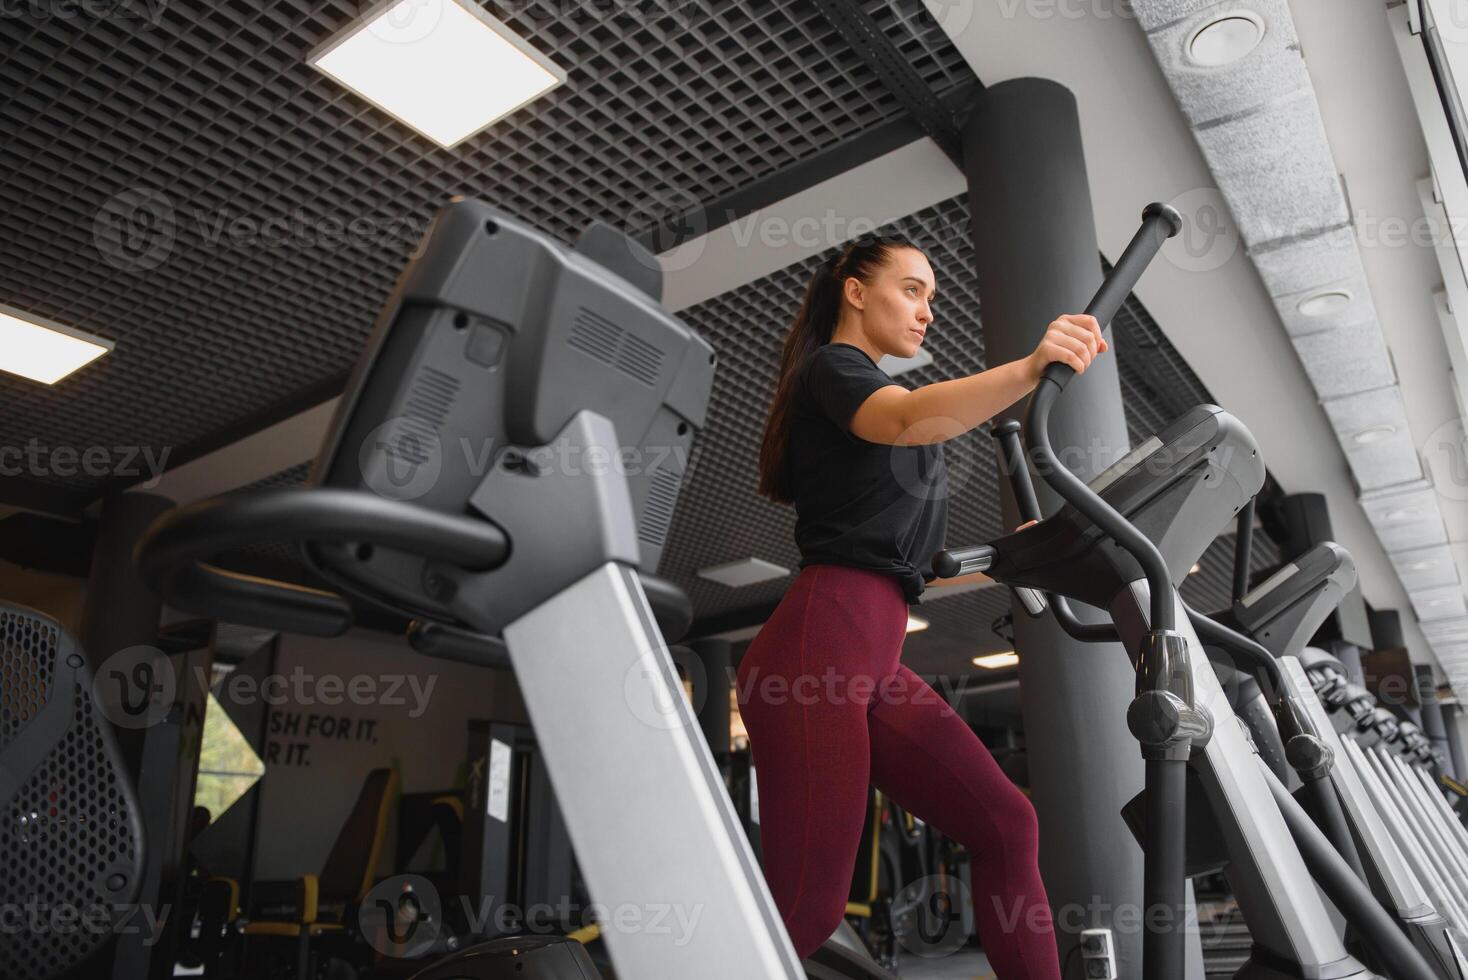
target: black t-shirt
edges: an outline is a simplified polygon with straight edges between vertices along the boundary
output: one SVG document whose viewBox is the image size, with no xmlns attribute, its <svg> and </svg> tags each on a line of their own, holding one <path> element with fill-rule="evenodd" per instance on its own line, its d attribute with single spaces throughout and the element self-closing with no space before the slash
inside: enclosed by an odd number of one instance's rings
<svg viewBox="0 0 1468 980">
<path fill-rule="evenodd" d="M 917 602 L 927 580 L 933 578 L 932 555 L 943 546 L 947 512 L 947 475 L 942 445 L 894 446 L 867 442 L 849 431 L 849 421 L 868 396 L 883 387 L 895 384 L 859 347 L 832 342 L 818 349 L 803 365 L 795 395 L 788 446 L 797 516 L 795 535 L 803 566 L 816 563 L 839 564 L 897 575 L 910 603 Z"/>
</svg>

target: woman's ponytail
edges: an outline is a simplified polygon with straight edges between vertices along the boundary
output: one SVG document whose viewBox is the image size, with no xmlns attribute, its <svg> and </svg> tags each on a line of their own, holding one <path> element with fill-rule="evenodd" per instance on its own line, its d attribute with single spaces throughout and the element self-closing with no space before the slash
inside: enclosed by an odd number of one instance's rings
<svg viewBox="0 0 1468 980">
<path fill-rule="evenodd" d="M 840 318 L 845 281 L 854 277 L 868 283 L 891 249 L 916 248 L 905 236 L 889 235 L 862 239 L 850 244 L 840 253 L 820 266 L 808 284 L 802 303 L 786 336 L 780 358 L 778 380 L 764 432 L 760 455 L 759 494 L 779 503 L 793 503 L 794 488 L 789 456 L 789 441 L 794 400 L 802 367 L 819 348 L 829 343 Z"/>
</svg>

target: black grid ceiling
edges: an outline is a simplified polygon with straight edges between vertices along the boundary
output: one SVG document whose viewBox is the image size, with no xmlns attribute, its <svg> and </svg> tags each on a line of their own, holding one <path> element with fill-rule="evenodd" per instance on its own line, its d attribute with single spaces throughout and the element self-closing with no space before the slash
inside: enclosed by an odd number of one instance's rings
<svg viewBox="0 0 1468 980">
<path fill-rule="evenodd" d="M 683 0 L 574 4 L 533 1 L 485 7 L 568 71 L 568 84 L 452 151 L 444 151 L 384 116 L 304 64 L 307 54 L 360 13 L 350 3 L 176 3 L 149 8 L 157 23 L 121 16 L 7 17 L 0 55 L 0 301 L 116 340 L 115 352 L 54 390 L 0 375 L 0 445 L 171 447 L 175 463 L 245 422 L 264 418 L 307 391 L 331 392 L 348 371 L 392 283 L 433 211 L 452 194 L 477 195 L 568 241 L 595 217 L 635 232 L 695 203 L 716 199 L 902 113 L 889 94 L 811 5 L 792 0 L 729 4 Z M 663 573 L 690 588 L 701 615 L 779 595 L 783 583 L 732 592 L 692 577 L 695 568 L 756 554 L 793 568 L 789 513 L 753 496 L 753 462 L 780 337 L 817 257 L 686 312 L 723 355 L 702 453 L 674 525 Z M 946 327 L 931 338 L 936 363 L 906 380 L 917 384 L 983 368 L 966 214 L 955 199 L 898 224 L 929 247 L 944 287 Z M 1148 432 L 1207 394 L 1141 310 L 1117 322 L 1123 389 L 1132 436 Z M 973 82 L 972 73 L 918 0 L 863 0 L 863 6 L 936 92 Z M 952 658 L 1002 646 L 987 627 L 1008 605 L 1002 589 L 929 602 L 922 610 L 934 627 L 911 638 L 910 655 L 952 669 Z M 951 464 L 972 476 L 953 508 L 953 540 L 979 540 L 998 531 L 997 493 L 986 438 L 975 435 L 949 452 Z M 268 247 L 232 238 L 230 222 L 292 221 L 365 220 L 377 232 L 349 245 L 327 248 L 294 239 Z M 99 477 L 48 480 L 48 489 L 88 496 L 105 490 Z M 299 471 L 266 481 L 279 486 L 300 479 Z M 124 232 L 144 255 L 122 251 Z"/>
<path fill-rule="evenodd" d="M 451 195 L 478 196 L 563 239 L 573 240 L 594 217 L 635 231 L 691 203 L 714 199 L 902 113 L 894 100 L 810 4 L 789 0 L 733 4 L 690 0 L 569 4 L 548 0 L 484 5 L 569 73 L 568 83 L 449 152 L 415 134 L 305 64 L 311 51 L 361 13 L 360 5 L 342 2 L 116 4 L 115 16 L 34 16 L 6 17 L 0 46 L 0 302 L 116 340 L 115 352 L 55 390 L 0 376 L 0 445 L 172 447 L 176 460 L 238 422 L 266 414 L 290 396 L 338 381 L 349 368 L 411 247 L 435 210 Z M 973 80 L 972 73 L 918 0 L 865 0 L 864 5 L 936 92 Z M 291 221 L 297 213 L 319 230 L 328 219 L 368 222 L 377 231 L 349 247 L 317 248 L 300 239 L 269 246 L 243 244 L 230 231 Z M 96 492 L 102 478 L 79 476 L 64 480 L 67 491 Z M 171 236 L 173 242 L 159 265 L 148 249 Z M 157 24 L 129 15 L 146 7 Z"/>
</svg>

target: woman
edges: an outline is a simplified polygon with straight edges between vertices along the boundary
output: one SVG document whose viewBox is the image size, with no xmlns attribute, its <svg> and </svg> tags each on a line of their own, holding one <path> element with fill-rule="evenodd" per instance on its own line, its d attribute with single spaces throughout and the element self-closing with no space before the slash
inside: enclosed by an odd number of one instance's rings
<svg viewBox="0 0 1468 980">
<path fill-rule="evenodd" d="M 833 933 L 843 916 L 863 822 L 869 781 L 910 812 L 963 844 L 971 854 L 977 925 L 991 965 L 1002 980 L 1060 977 L 1048 903 L 1037 865 L 1037 822 L 1030 802 L 1005 776 L 975 734 L 942 698 L 900 662 L 909 604 L 917 601 L 925 586 L 982 580 L 983 576 L 934 581 L 930 558 L 944 543 L 947 483 L 941 444 L 979 425 L 1030 393 L 1049 362 L 1062 361 L 1081 373 L 1107 346 L 1093 317 L 1069 314 L 1054 321 L 1031 356 L 980 373 L 911 390 L 892 382 L 876 365 L 883 355 L 915 356 L 933 319 L 934 275 L 924 254 L 904 237 L 886 235 L 855 242 L 816 272 L 784 344 L 776 393 L 766 426 L 760 461 L 760 493 L 776 501 L 795 504 L 801 572 L 740 663 L 737 688 L 757 771 L 765 876 L 799 955 L 807 958 Z"/>
</svg>

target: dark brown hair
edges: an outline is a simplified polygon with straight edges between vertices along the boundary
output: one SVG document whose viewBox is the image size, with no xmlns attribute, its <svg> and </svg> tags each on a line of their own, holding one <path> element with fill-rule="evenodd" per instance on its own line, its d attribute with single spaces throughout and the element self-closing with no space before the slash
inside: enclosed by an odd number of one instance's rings
<svg viewBox="0 0 1468 980">
<path fill-rule="evenodd" d="M 760 473 L 759 494 L 779 503 L 792 503 L 794 490 L 788 455 L 788 446 L 792 408 L 801 368 L 819 348 L 830 342 L 840 315 L 844 282 L 853 277 L 869 283 L 893 250 L 918 247 L 901 234 L 865 237 L 848 244 L 842 252 L 822 264 L 809 282 L 800 308 L 786 336 L 780 358 L 779 377 L 764 432 L 759 465 Z"/>
</svg>

